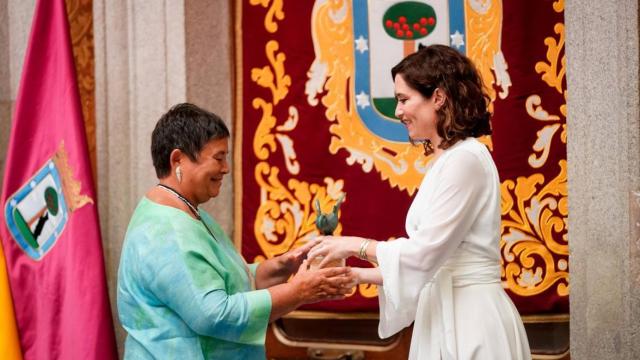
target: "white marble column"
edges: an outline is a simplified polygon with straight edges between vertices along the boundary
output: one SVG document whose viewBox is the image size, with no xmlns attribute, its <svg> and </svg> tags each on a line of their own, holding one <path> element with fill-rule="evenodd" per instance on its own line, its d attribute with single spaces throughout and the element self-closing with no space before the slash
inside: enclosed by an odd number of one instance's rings
<svg viewBox="0 0 640 360">
<path fill-rule="evenodd" d="M 139 0 L 94 0 L 94 28 L 96 71 L 96 119 L 99 204 L 109 288 L 120 351 L 123 343 L 124 333 L 117 319 L 115 294 L 118 264 L 123 240 L 130 215 L 141 196 L 157 182 L 150 154 L 150 139 L 152 130 L 160 116 L 176 103 L 188 101 L 219 114 L 231 128 L 233 71 L 231 67 L 232 51 L 231 29 L 232 9 L 229 1 L 192 0 L 188 1 L 164 0 L 149 1 Z M 220 196 L 205 205 L 231 236 L 232 226 L 232 180 L 230 174 L 226 179 Z"/>
<path fill-rule="evenodd" d="M 568 106 L 568 177 L 570 268 L 571 359 L 640 359 L 640 195 L 640 138 L 639 73 L 638 0 L 577 1 L 567 0 L 565 6 Z"/>
</svg>

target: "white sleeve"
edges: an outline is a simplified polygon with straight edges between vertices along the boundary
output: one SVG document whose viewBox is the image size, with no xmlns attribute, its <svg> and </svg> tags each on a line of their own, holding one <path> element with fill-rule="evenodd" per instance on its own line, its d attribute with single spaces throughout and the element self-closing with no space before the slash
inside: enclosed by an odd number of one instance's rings
<svg viewBox="0 0 640 360">
<path fill-rule="evenodd" d="M 486 201 L 489 173 L 484 169 L 479 157 L 474 153 L 462 149 L 450 154 L 440 172 L 429 204 L 418 204 L 421 212 L 417 231 L 409 238 L 401 238 L 393 241 L 377 243 L 376 254 L 384 284 L 379 289 L 380 318 L 379 335 L 384 338 L 394 334 L 414 321 L 420 292 L 465 238 Z"/>
</svg>

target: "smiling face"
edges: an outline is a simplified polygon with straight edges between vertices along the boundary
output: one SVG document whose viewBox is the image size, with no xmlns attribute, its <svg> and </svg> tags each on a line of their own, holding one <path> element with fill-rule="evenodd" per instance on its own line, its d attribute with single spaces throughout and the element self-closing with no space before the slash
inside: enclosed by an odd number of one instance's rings
<svg viewBox="0 0 640 360">
<path fill-rule="evenodd" d="M 410 138 L 416 141 L 420 141 L 428 139 L 435 143 L 438 138 L 436 127 L 438 116 L 436 111 L 437 107 L 435 103 L 438 89 L 435 90 L 433 95 L 429 98 L 424 97 L 420 92 L 411 87 L 404 79 L 402 74 L 396 74 L 394 81 L 394 86 L 397 102 L 395 114 L 406 127 Z"/>
<path fill-rule="evenodd" d="M 181 165 L 183 176 L 183 180 L 180 187 L 183 189 L 185 196 L 196 204 L 201 204 L 218 195 L 222 184 L 222 180 L 225 175 L 229 173 L 229 164 L 227 160 L 228 154 L 228 137 L 212 140 L 205 144 L 199 153 L 195 162 L 190 160 L 187 156 L 182 157 Z"/>
</svg>

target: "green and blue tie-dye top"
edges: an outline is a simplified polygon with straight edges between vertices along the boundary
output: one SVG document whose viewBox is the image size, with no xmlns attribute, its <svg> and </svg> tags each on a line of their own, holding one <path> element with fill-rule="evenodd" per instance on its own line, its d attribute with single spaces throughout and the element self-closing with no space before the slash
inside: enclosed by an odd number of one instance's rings
<svg viewBox="0 0 640 360">
<path fill-rule="evenodd" d="M 271 309 L 271 299 L 268 290 L 252 290 L 251 280 L 246 265 L 218 224 L 207 214 L 201 211 L 202 218 L 217 240 L 214 240 L 202 223 L 180 210 L 156 203 L 144 197 L 138 205 L 133 215 L 126 234 L 118 274 L 117 304 L 120 321 L 127 332 L 125 347 L 125 359 L 265 359 L 265 336 Z M 251 265 L 249 271 L 255 274 L 255 266 Z"/>
</svg>

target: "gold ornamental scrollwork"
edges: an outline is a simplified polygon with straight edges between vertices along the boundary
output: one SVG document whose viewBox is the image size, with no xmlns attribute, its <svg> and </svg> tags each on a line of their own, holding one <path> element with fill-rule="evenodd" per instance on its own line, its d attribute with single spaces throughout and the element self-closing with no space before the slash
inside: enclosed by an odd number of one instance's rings
<svg viewBox="0 0 640 360">
<path fill-rule="evenodd" d="M 466 22 L 467 29 L 466 33 L 467 39 L 467 56 L 473 60 L 482 77 L 491 100 L 491 110 L 497 95 L 493 84 L 501 87 L 500 98 L 505 99 L 508 95 L 511 84 L 510 76 L 507 71 L 508 67 L 501 49 L 501 43 L 503 8 L 501 0 L 486 1 L 476 0 L 466 0 L 465 5 Z"/>
<path fill-rule="evenodd" d="M 359 284 L 358 287 L 357 291 L 365 298 L 373 298 L 378 296 L 378 286 L 373 284 Z"/>
<path fill-rule="evenodd" d="M 507 264 L 503 269 L 502 276 L 505 286 L 515 293 L 522 296 L 533 296 L 553 288 L 559 296 L 569 296 L 569 288 L 567 221 L 568 212 L 567 189 L 567 161 L 563 159 L 558 162 L 559 174 L 546 182 L 543 174 L 535 172 L 532 176 L 503 181 L 501 186 L 503 219 L 501 229 L 502 234 L 501 247 L 503 259 Z M 542 122 L 543 126 L 537 133 L 537 137 L 528 160 L 529 165 L 534 169 L 541 168 L 547 164 L 551 153 L 553 140 L 558 132 L 562 144 L 566 144 L 566 91 L 564 79 L 566 71 L 566 62 L 564 54 L 564 25 L 558 22 L 554 27 L 554 32 L 558 38 L 546 37 L 544 42 L 547 47 L 546 60 L 537 62 L 534 67 L 536 72 L 541 75 L 541 80 L 564 97 L 564 103 L 558 108 L 558 114 L 550 114 L 543 106 L 544 99 L 536 94 L 529 96 L 525 103 L 526 111 L 532 119 Z M 553 3 L 553 7 L 556 12 L 562 12 L 564 8 L 564 0 L 559 0 Z"/>
<path fill-rule="evenodd" d="M 336 181 L 330 178 L 325 178 L 325 186 L 305 182 L 294 179 L 289 180 L 287 186 L 281 183 L 279 176 L 279 169 L 264 162 L 260 162 L 255 169 L 255 177 L 261 189 L 261 199 L 254 225 L 254 234 L 258 244 L 265 255 L 269 258 L 285 253 L 291 249 L 303 244 L 318 234 L 315 224 L 316 215 L 312 205 L 318 199 L 323 209 L 329 209 L 335 204 L 342 194 L 343 180 Z M 334 232 L 340 235 L 342 228 L 341 223 Z M 265 256 L 258 256 L 254 261 L 264 260 Z"/>
<path fill-rule="evenodd" d="M 264 25 L 266 30 L 271 33 L 275 33 L 278 29 L 278 25 L 276 21 L 274 21 L 274 17 L 278 20 L 284 20 L 283 4 L 283 0 L 250 0 L 250 5 L 259 5 L 265 8 L 268 8 L 264 21 Z"/>
<path fill-rule="evenodd" d="M 277 121 L 273 114 L 273 105 L 260 98 L 254 98 L 251 105 L 256 109 L 262 109 L 262 116 L 255 133 L 253 141 L 253 149 L 257 158 L 261 160 L 266 160 L 272 152 L 276 152 L 276 146 L 275 137 L 271 132 L 275 126 Z"/>
<path fill-rule="evenodd" d="M 265 51 L 271 66 L 265 66 L 261 68 L 253 68 L 251 71 L 251 79 L 259 85 L 271 90 L 273 98 L 273 105 L 277 105 L 279 101 L 285 98 L 288 93 L 288 90 L 291 84 L 291 80 L 290 76 L 285 74 L 284 65 L 286 58 L 285 54 L 282 52 L 278 52 L 279 44 L 276 40 L 270 40 L 266 45 Z"/>
<path fill-rule="evenodd" d="M 503 269 L 502 276 L 508 289 L 521 296 L 530 296 L 542 293 L 553 286 L 557 286 L 556 290 L 559 296 L 568 296 L 568 273 L 566 260 L 562 258 L 556 261 L 553 255 L 568 256 L 568 246 L 566 236 L 566 221 L 568 213 L 567 194 L 566 159 L 559 162 L 560 173 L 546 185 L 543 174 L 537 174 L 527 177 L 519 177 L 516 181 L 510 180 L 504 181 L 501 186 L 502 201 L 501 248 L 503 259 L 508 262 Z M 556 241 L 559 236 L 563 241 Z"/>
<path fill-rule="evenodd" d="M 564 31 L 564 24 L 558 22 L 554 27 L 554 32 L 558 35 L 558 39 L 551 37 L 545 38 L 544 42 L 547 46 L 547 62 L 542 61 L 535 64 L 535 69 L 537 73 L 542 73 L 542 80 L 561 93 L 565 93 L 567 89 L 563 89 L 563 82 L 566 72 L 566 58 L 562 51 L 564 47 L 565 38 Z M 562 112 L 564 116 L 567 113 Z"/>
<path fill-rule="evenodd" d="M 542 107 L 542 99 L 538 94 L 529 96 L 526 102 L 526 109 L 528 114 L 534 119 L 548 123 L 537 134 L 537 139 L 533 146 L 534 153 L 529 156 L 529 164 L 535 168 L 540 168 L 546 163 L 547 157 L 551 150 L 552 141 L 559 128 L 563 129 L 560 133 L 560 141 L 565 144 L 567 140 L 566 127 L 566 122 L 562 121 L 561 117 L 557 115 L 549 115 Z M 564 25 L 558 22 L 554 27 L 554 31 L 559 38 L 549 37 L 545 38 L 544 42 L 547 46 L 546 61 L 536 62 L 535 69 L 537 73 L 542 74 L 541 79 L 549 86 L 553 88 L 564 97 L 564 103 L 560 105 L 559 112 L 566 119 L 566 101 L 567 93 L 564 87 L 564 80 L 566 72 L 566 58 L 563 52 L 564 44 Z"/>
</svg>

